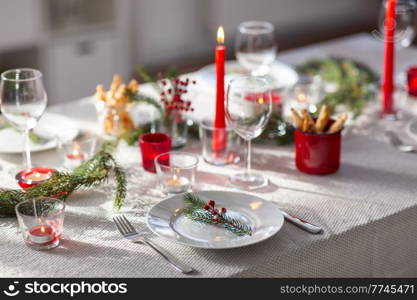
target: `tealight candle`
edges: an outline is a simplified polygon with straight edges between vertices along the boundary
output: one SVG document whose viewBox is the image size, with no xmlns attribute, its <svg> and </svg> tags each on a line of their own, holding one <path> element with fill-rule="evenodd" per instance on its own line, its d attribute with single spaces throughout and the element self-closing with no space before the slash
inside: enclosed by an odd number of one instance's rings
<svg viewBox="0 0 417 300">
<path fill-rule="evenodd" d="M 168 152 L 158 155 L 155 159 L 155 165 L 156 169 L 163 192 L 170 194 L 179 193 L 183 193 L 191 190 L 195 181 L 198 159 L 195 155 L 183 152 Z"/>
<path fill-rule="evenodd" d="M 52 227 L 48 225 L 39 225 L 30 229 L 28 234 L 28 238 L 32 243 L 39 244 L 45 244 L 50 242 L 54 240 L 54 232 Z"/>
<path fill-rule="evenodd" d="M 74 148 L 72 152 L 65 155 L 64 162 L 64 166 L 69 169 L 74 169 L 78 167 L 85 161 L 87 157 L 86 153 L 80 151 L 80 146 L 76 143 L 74 143 Z"/>
<path fill-rule="evenodd" d="M 173 176 L 165 180 L 165 188 L 166 192 L 171 193 L 179 193 L 184 192 L 188 190 L 190 186 L 190 181 L 185 177 L 174 174 Z"/>
<path fill-rule="evenodd" d="M 54 175 L 55 170 L 50 168 L 46 168 L 36 167 L 37 168 L 33 168 L 21 171 L 16 176 L 17 183 L 24 189 L 26 189 L 36 185 L 50 178 Z"/>
<path fill-rule="evenodd" d="M 60 243 L 62 236 L 63 229 L 65 204 L 62 200 L 45 197 L 38 197 L 19 202 L 15 207 L 16 215 L 17 216 L 21 234 L 26 245 L 35 250 L 47 250 L 57 247 Z"/>
</svg>

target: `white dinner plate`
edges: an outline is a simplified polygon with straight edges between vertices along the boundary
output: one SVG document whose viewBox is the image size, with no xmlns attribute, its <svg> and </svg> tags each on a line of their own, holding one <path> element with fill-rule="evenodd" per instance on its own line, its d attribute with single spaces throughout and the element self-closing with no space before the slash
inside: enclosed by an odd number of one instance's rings
<svg viewBox="0 0 417 300">
<path fill-rule="evenodd" d="M 249 225 L 253 230 L 252 235 L 240 236 L 225 229 L 220 226 L 202 223 L 188 219 L 182 212 L 186 205 L 183 199 L 184 195 L 175 195 L 160 202 L 151 208 L 147 216 L 147 222 L 148 226 L 155 234 L 181 244 L 197 248 L 214 249 L 224 249 L 241 247 L 251 245 L 265 240 L 277 233 L 283 225 L 284 221 L 283 215 L 277 206 L 256 196 L 242 193 L 218 191 L 202 191 L 195 194 L 205 201 L 214 200 L 216 203 L 216 207 L 225 207 L 229 216 L 236 218 L 246 225 Z"/>
<path fill-rule="evenodd" d="M 67 140 L 73 140 L 79 133 L 79 128 L 75 122 L 64 116 L 58 114 L 46 112 L 41 118 L 38 124 L 34 129 L 34 133 L 39 136 L 40 136 L 43 142 L 38 144 L 36 143 L 30 142 L 30 146 L 31 152 L 36 152 L 56 148 L 56 134 L 65 134 L 70 135 L 64 139 Z M 6 128 L 0 129 L 0 153 L 13 154 L 21 153 L 24 151 L 23 138 L 22 133 L 10 127 Z M 64 138 L 62 135 L 61 138 Z"/>
<path fill-rule="evenodd" d="M 298 79 L 298 75 L 296 71 L 290 66 L 284 63 L 276 61 L 271 65 L 269 74 L 267 76 L 271 81 L 272 88 L 277 89 L 281 89 L 288 88 L 292 86 L 296 83 Z M 225 88 L 230 81 L 237 76 L 247 73 L 247 72 L 244 68 L 240 66 L 238 62 L 234 60 L 230 61 L 227 61 L 225 67 L 226 74 L 225 77 Z M 211 85 L 215 85 L 215 64 L 210 65 L 206 66 L 199 70 L 198 74 L 202 80 Z"/>
</svg>

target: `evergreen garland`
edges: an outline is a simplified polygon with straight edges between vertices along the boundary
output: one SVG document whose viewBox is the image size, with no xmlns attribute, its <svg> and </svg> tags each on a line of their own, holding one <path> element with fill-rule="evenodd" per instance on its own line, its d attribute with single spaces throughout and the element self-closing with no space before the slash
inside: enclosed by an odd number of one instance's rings
<svg viewBox="0 0 417 300">
<path fill-rule="evenodd" d="M 111 153 L 114 151 L 117 145 L 117 141 L 113 142 L 107 142 L 103 144 L 99 152 L 72 172 L 66 172 L 56 171 L 51 178 L 32 187 L 25 190 L 18 190 L 0 189 L 0 217 L 10 217 L 15 215 L 15 207 L 19 202 L 30 199 L 40 197 L 52 197 L 64 200 L 69 197 L 72 192 L 79 189 L 87 189 L 95 187 L 107 181 L 113 171 L 116 182 L 116 190 L 114 202 L 115 208 L 119 209 L 122 205 L 126 196 L 126 179 L 124 171 L 118 164 Z"/>
</svg>

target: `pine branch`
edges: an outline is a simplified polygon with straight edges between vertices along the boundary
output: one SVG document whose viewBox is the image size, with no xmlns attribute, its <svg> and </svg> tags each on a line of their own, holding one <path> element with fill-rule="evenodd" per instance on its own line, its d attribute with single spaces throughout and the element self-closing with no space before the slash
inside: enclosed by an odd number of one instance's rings
<svg viewBox="0 0 417 300">
<path fill-rule="evenodd" d="M 53 197 L 65 200 L 74 191 L 80 189 L 89 189 L 94 187 L 107 181 L 112 171 L 116 180 L 116 191 L 114 205 L 117 209 L 121 207 L 126 196 L 126 179 L 124 171 L 117 163 L 111 154 L 115 149 L 117 145 L 117 139 L 116 141 L 104 143 L 99 152 L 87 161 L 70 173 L 66 172 L 58 172 L 57 170 L 51 178 L 37 185 L 26 190 L 10 190 L 0 189 L 0 216 L 6 217 L 15 215 L 14 206 L 20 202 L 28 199 L 40 197 Z"/>
<path fill-rule="evenodd" d="M 203 200 L 191 193 L 186 193 L 184 196 L 184 200 L 190 207 L 201 208 L 206 204 Z"/>
<path fill-rule="evenodd" d="M 221 213 L 216 209 L 216 215 L 213 215 L 211 211 L 206 209 L 208 205 L 204 201 L 194 194 L 190 193 L 186 193 L 184 196 L 184 200 L 188 205 L 183 211 L 184 215 L 190 219 L 195 221 L 202 222 L 208 224 L 221 226 L 226 229 L 236 234 L 241 236 L 246 235 L 252 235 L 252 228 L 237 219 L 231 217 L 225 213 Z M 214 210 L 214 204 L 213 207 Z"/>
</svg>

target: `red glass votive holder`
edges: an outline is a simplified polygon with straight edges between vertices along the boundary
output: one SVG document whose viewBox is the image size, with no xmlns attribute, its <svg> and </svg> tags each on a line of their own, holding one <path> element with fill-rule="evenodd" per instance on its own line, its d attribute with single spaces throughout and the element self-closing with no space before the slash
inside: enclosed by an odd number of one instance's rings
<svg viewBox="0 0 417 300">
<path fill-rule="evenodd" d="M 412 67 L 407 70 L 407 79 L 408 89 L 408 93 L 410 96 L 417 97 L 417 66 L 413 67 Z"/>
<path fill-rule="evenodd" d="M 341 131 L 333 133 L 324 133 L 320 134 L 314 133 L 308 133 L 295 129 L 295 159 L 296 167 L 302 172 L 310 174 L 320 174 L 322 175 L 334 173 L 339 169 L 341 153 Z M 331 120 L 327 126 L 328 127 L 335 121 Z"/>
<path fill-rule="evenodd" d="M 55 169 L 50 168 L 34 167 L 36 168 L 32 168 L 20 171 L 16 176 L 15 178 L 17 182 L 21 188 L 26 189 L 34 186 L 46 180 L 47 180 L 53 176 L 55 172 Z"/>
<path fill-rule="evenodd" d="M 148 133 L 142 135 L 139 139 L 139 143 L 142 155 L 142 164 L 144 169 L 149 172 L 156 173 L 155 163 L 154 160 L 156 156 L 162 153 L 170 152 L 172 142 L 171 137 L 163 133 Z"/>
</svg>

